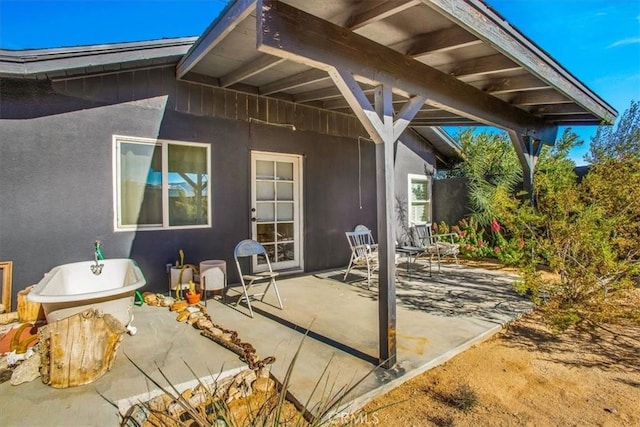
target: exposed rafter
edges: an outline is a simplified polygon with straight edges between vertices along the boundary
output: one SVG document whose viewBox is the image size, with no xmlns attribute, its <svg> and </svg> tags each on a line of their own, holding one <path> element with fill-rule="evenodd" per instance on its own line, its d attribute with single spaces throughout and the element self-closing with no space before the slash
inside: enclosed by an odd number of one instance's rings
<svg viewBox="0 0 640 427">
<path fill-rule="evenodd" d="M 571 103 L 571 100 L 559 93 L 551 90 L 546 91 L 522 92 L 510 100 L 512 104 L 525 106 L 528 105 L 551 104 L 558 104 Z"/>
<path fill-rule="evenodd" d="M 267 55 L 261 55 L 258 59 L 244 64 L 238 68 L 220 78 L 220 83 L 222 87 L 227 87 L 232 85 L 279 64 L 285 61 L 284 59 Z"/>
<path fill-rule="evenodd" d="M 497 54 L 488 56 L 481 57 L 459 62 L 458 61 L 449 73 L 459 78 L 465 77 L 466 78 L 490 74 L 500 72 L 520 70 L 522 67 L 509 59 L 502 55 Z"/>
<path fill-rule="evenodd" d="M 388 17 L 420 4 L 420 0 L 392 0 L 388 1 L 382 2 L 375 6 L 361 11 L 357 11 L 348 19 L 346 27 L 355 30 L 367 25 L 384 19 Z M 369 6 L 370 2 L 364 2 L 362 3 L 365 7 Z"/>
<path fill-rule="evenodd" d="M 328 71 L 334 67 L 349 71 L 361 82 L 369 84 L 386 84 L 396 89 L 407 97 L 417 95 L 425 97 L 427 103 L 461 116 L 486 124 L 514 130 L 522 134 L 540 131 L 547 125 L 540 119 L 418 61 L 410 59 L 391 49 L 336 25 L 275 0 L 264 0 L 257 12 L 257 46 L 260 51 Z"/>
<path fill-rule="evenodd" d="M 485 40 L 499 52 L 511 57 L 537 77 L 553 86 L 580 105 L 604 120 L 614 120 L 617 113 L 613 108 L 598 98 L 593 92 L 557 63 L 543 51 L 488 7 L 484 2 L 477 0 L 454 1 L 450 0 L 421 0 L 423 3 L 480 38 Z"/>
<path fill-rule="evenodd" d="M 306 85 L 317 82 L 331 79 L 325 71 L 316 69 L 311 69 L 273 82 L 260 87 L 259 91 L 261 95 L 268 95 L 293 89 Z"/>
<path fill-rule="evenodd" d="M 549 84 L 533 76 L 527 74 L 526 75 L 498 78 L 492 80 L 484 84 L 482 89 L 491 94 L 501 94 L 522 91 L 541 90 L 550 88 Z"/>
<path fill-rule="evenodd" d="M 445 52 L 482 43 L 477 37 L 461 28 L 455 26 L 452 27 L 422 34 L 407 40 L 395 44 L 389 47 L 400 52 L 412 57 L 417 58 L 432 54 Z"/>
</svg>

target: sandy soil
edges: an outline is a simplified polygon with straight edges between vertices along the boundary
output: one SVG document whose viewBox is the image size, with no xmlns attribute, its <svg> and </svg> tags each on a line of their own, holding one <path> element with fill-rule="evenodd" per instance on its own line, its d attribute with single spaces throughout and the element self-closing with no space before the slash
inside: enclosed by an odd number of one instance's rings
<svg viewBox="0 0 640 427">
<path fill-rule="evenodd" d="M 448 362 L 417 377 L 372 402 L 364 408 L 364 412 L 383 407 L 381 410 L 360 419 L 369 421 L 360 424 L 392 426 L 633 426 L 640 426 L 640 326 L 615 324 L 597 325 L 587 322 L 562 334 L 553 333 L 544 323 L 537 312 L 512 323 L 501 333 L 457 356 Z M 640 310 L 640 289 L 636 289 L 626 301 Z"/>
</svg>

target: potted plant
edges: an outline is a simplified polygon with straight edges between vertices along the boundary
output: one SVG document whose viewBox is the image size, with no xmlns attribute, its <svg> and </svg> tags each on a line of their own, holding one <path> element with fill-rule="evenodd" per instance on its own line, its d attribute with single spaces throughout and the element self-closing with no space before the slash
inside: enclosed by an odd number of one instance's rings
<svg viewBox="0 0 640 427">
<path fill-rule="evenodd" d="M 190 305 L 195 304 L 199 302 L 201 298 L 201 292 L 196 292 L 195 285 L 192 279 L 189 282 L 189 290 L 185 293 L 185 297 L 187 301 Z"/>
<path fill-rule="evenodd" d="M 195 270 L 197 274 L 197 267 L 192 264 L 185 264 L 184 259 L 184 252 L 181 248 L 179 251 L 179 258 L 171 269 L 171 290 L 176 290 L 176 298 L 180 299 L 179 294 L 181 290 L 188 288 L 189 282 L 193 280 L 194 272 Z"/>
</svg>

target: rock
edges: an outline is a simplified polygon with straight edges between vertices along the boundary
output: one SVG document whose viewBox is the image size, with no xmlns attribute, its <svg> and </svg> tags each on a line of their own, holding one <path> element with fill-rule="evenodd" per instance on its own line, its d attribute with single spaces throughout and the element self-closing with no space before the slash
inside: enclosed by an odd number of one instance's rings
<svg viewBox="0 0 640 427">
<path fill-rule="evenodd" d="M 256 372 L 257 378 L 270 378 L 270 369 L 266 367 L 261 367 L 263 368 L 258 369 L 257 374 Z"/>
<path fill-rule="evenodd" d="M 165 394 L 160 395 L 154 398 L 148 402 L 149 408 L 151 411 L 158 412 L 164 412 L 172 402 L 174 400 L 169 396 Z"/>
<path fill-rule="evenodd" d="M 253 390 L 257 392 L 266 393 L 274 389 L 275 385 L 275 381 L 270 378 L 260 377 L 254 381 L 252 385 Z"/>
<path fill-rule="evenodd" d="M 4 304 L 0 304 L 0 314 L 5 313 L 6 311 L 6 306 Z"/>
<path fill-rule="evenodd" d="M 181 311 L 180 311 L 176 319 L 177 321 L 182 322 L 186 321 L 188 318 L 189 317 L 189 313 L 185 310 Z"/>
<path fill-rule="evenodd" d="M 196 323 L 196 327 L 201 330 L 213 328 L 213 324 L 210 320 L 203 316 L 202 316 L 197 319 Z"/>
<path fill-rule="evenodd" d="M 168 296 L 163 296 L 163 298 L 158 300 L 160 301 L 160 306 L 164 307 L 168 307 L 172 306 L 175 302 L 175 298 Z"/>
<path fill-rule="evenodd" d="M 200 312 L 200 309 L 196 306 L 189 306 L 191 307 L 187 307 L 186 309 L 189 313 L 193 313 Z"/>
<path fill-rule="evenodd" d="M 150 293 L 147 294 L 143 296 L 144 300 L 147 304 L 151 306 L 155 306 L 159 305 L 159 302 L 157 297 L 156 294 Z"/>
<path fill-rule="evenodd" d="M 232 336 L 232 334 L 228 333 L 224 333 L 220 336 L 222 340 L 229 342 L 231 342 Z"/>
<path fill-rule="evenodd" d="M 193 324 L 200 318 L 204 317 L 203 313 L 202 313 L 198 311 L 190 314 L 187 321 L 188 324 Z"/>
<path fill-rule="evenodd" d="M 214 328 L 209 329 L 210 333 L 215 336 L 221 336 L 223 335 L 223 331 L 221 329 L 213 327 Z"/>
<path fill-rule="evenodd" d="M 40 376 L 40 355 L 37 353 L 32 356 L 20 364 L 13 372 L 10 382 L 13 385 L 18 385 L 23 383 L 32 381 Z"/>
<path fill-rule="evenodd" d="M 173 303 L 170 307 L 170 311 L 174 311 L 179 312 L 185 310 L 188 306 L 188 302 L 184 300 L 180 300 Z"/>
</svg>

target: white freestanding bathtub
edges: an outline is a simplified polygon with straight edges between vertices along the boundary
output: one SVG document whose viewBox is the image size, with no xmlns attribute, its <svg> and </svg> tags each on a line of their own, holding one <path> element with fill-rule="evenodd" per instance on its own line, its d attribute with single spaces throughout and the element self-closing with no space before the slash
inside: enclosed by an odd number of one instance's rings
<svg viewBox="0 0 640 427">
<path fill-rule="evenodd" d="M 91 267 L 95 262 L 91 261 L 66 264 L 57 266 L 50 270 L 28 295 L 30 301 L 41 303 L 46 317 L 49 323 L 62 319 L 83 311 L 91 307 L 112 315 L 122 323 L 131 333 L 135 333 L 135 329 L 130 326 L 133 315 L 132 311 L 135 291 L 146 284 L 146 280 L 141 270 L 132 259 L 106 259 L 98 262 L 103 265 L 102 272 L 98 275 L 93 274 Z"/>
</svg>

